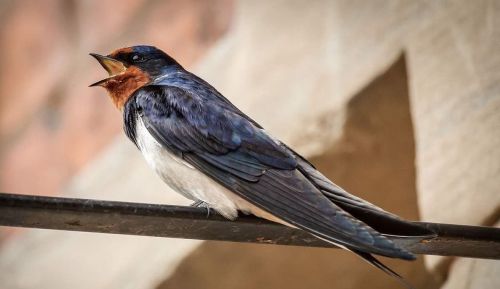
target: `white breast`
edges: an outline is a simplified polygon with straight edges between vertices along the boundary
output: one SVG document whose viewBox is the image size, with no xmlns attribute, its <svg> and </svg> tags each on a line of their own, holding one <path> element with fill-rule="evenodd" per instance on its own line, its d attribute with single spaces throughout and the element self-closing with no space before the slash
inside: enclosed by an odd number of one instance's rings
<svg viewBox="0 0 500 289">
<path fill-rule="evenodd" d="M 247 212 L 266 219 L 288 225 L 283 221 L 253 205 L 238 196 L 193 167 L 183 160 L 168 151 L 159 144 L 153 136 L 149 133 L 139 116 L 136 122 L 136 137 L 137 143 L 141 151 L 147 162 L 165 182 L 173 189 L 187 198 L 195 201 L 200 200 L 206 203 L 225 217 L 229 219 L 233 219 L 237 217 L 237 211 Z"/>
</svg>

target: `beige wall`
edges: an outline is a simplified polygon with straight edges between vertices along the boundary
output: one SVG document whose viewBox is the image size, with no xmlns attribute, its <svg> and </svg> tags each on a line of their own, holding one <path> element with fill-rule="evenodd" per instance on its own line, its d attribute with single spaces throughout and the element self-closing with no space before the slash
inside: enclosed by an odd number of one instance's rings
<svg viewBox="0 0 500 289">
<path fill-rule="evenodd" d="M 237 11 L 235 26 L 218 47 L 204 60 L 200 70 L 228 96 L 273 132 L 304 154 L 322 156 L 330 147 L 352 133 L 344 123 L 348 117 L 349 101 L 372 80 L 394 62 L 401 53 L 405 55 L 415 147 L 416 185 L 421 219 L 429 221 L 493 226 L 498 220 L 500 203 L 500 126 L 500 17 L 499 1 L 312 1 L 286 1 L 260 2 L 240 1 Z M 450 262 L 442 258 L 427 258 L 428 267 L 445 279 Z M 469 278 L 471 284 L 482 278 L 479 270 L 467 275 L 459 274 L 453 278 Z M 491 264 L 498 269 L 500 263 L 478 260 L 473 264 Z M 362 175 L 362 168 L 349 172 L 354 175 Z M 392 88 L 388 86 L 386 94 L 393 93 Z M 346 165 L 331 162 L 332 167 Z M 490 274 L 497 285 L 500 280 Z M 393 105 L 393 113 L 401 109 Z M 395 208 L 400 204 L 394 199 Z M 466 262 L 458 259 L 457 264 Z"/>
</svg>

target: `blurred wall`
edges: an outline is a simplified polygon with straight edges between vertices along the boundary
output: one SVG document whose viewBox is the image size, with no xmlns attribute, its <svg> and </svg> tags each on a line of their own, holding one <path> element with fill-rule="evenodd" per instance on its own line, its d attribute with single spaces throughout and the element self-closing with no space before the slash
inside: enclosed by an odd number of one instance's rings
<svg viewBox="0 0 500 289">
<path fill-rule="evenodd" d="M 350 99 L 346 106 L 342 136 L 323 152 L 310 159 L 323 173 L 348 190 L 383 207 L 392 212 L 409 219 L 418 219 L 418 212 L 416 204 L 416 193 L 414 159 L 414 144 L 410 111 L 406 70 L 404 57 L 400 57 L 395 63 Z M 296 289 L 307 288 L 364 288 L 370 282 L 370 288 L 399 289 L 402 285 L 370 266 L 349 252 L 338 250 L 206 242 L 181 263 L 174 274 L 157 288 L 163 289 L 180 288 L 217 288 L 221 289 L 282 288 Z M 422 257 L 417 262 L 404 262 L 385 258 L 384 262 L 399 272 L 417 288 L 438 288 L 436 278 L 426 271 Z"/>
<path fill-rule="evenodd" d="M 106 73 L 88 52 L 106 54 L 117 48 L 138 44 L 153 44 L 169 52 L 187 67 L 192 66 L 229 27 L 233 10 L 232 1 L 224 0 L 203 1 L 160 1 L 156 0 L 108 1 L 27 0 L 23 1 L 0 1 L 0 47 L 3 54 L 0 58 L 0 191 L 16 193 L 69 196 L 96 199 L 177 204 L 187 204 L 186 200 L 168 189 L 147 166 L 135 147 L 123 136 L 121 116 L 101 88 L 88 88 L 89 84 L 105 77 Z M 0 288 L 152 288 L 174 269 L 178 262 L 198 245 L 197 241 L 55 231 L 0 228 Z"/>
<path fill-rule="evenodd" d="M 371 201 L 406 217 L 415 218 L 418 202 L 422 220 L 429 221 L 493 226 L 499 221 L 500 187 L 500 57 L 500 6 L 498 1 L 238 1 L 234 28 L 204 59 L 200 67 L 201 73 L 227 96 L 271 131 L 299 151 L 315 158 L 317 164 L 341 185 Z M 496 261 L 426 257 L 427 266 L 444 288 L 500 288 L 500 263 Z M 203 259 L 219 260 L 207 250 L 182 264 L 178 274 L 165 281 L 162 288 L 174 288 L 187 281 L 194 289 L 217 269 L 203 269 L 196 265 Z M 331 257 L 331 265 L 323 259 L 324 253 L 307 252 L 314 257 L 309 262 L 299 259 L 305 268 L 315 268 L 314 280 L 325 280 L 337 274 L 347 277 L 346 266 L 356 279 L 366 275 L 344 258 L 340 264 Z M 257 280 L 268 280 L 269 289 L 277 284 L 300 288 L 314 284 L 314 288 L 331 288 L 332 282 L 321 285 L 299 274 L 301 267 L 278 282 L 271 273 L 259 271 Z M 247 266 L 252 268 L 261 266 L 277 273 L 281 267 L 292 268 L 296 251 L 281 248 L 264 256 L 258 255 L 263 265 Z M 404 124 L 404 99 L 408 95 L 412 122 Z M 242 256 L 247 263 L 244 249 L 234 246 L 227 256 Z M 334 288 L 359 288 L 363 285 L 337 281 Z M 414 147 L 415 159 L 409 164 L 404 159 L 414 152 L 408 147 Z M 415 277 L 414 282 L 417 288 L 428 288 L 420 280 Z M 401 88 L 397 81 L 407 83 L 408 92 Z M 391 135 L 386 134 L 379 126 L 389 130 Z M 412 129 L 412 139 L 405 135 Z M 405 270 L 399 261 L 397 269 Z M 395 93 L 394 100 L 385 100 Z M 409 175 L 414 180 L 404 182 Z M 200 278 L 186 278 L 194 275 Z"/>
<path fill-rule="evenodd" d="M 119 134 L 122 126 L 120 114 L 110 103 L 103 90 L 88 88 L 89 84 L 101 79 L 106 74 L 87 53 L 92 52 L 106 54 L 117 48 L 138 44 L 149 44 L 158 46 L 171 53 L 181 62 L 188 67 L 203 55 L 207 48 L 225 32 L 231 20 L 232 0 L 198 1 L 194 0 L 180 1 L 139 0 L 109 1 L 23 0 L 25 1 L 0 1 L 0 48 L 3 53 L 0 64 L 0 186 L 3 191 L 19 193 L 52 195 L 62 193 L 64 186 L 71 177 Z"/>
<path fill-rule="evenodd" d="M 10 57 L 1 60 L 1 151 L 0 189 L 16 192 L 48 194 L 63 191 L 70 195 L 121 200 L 179 203 L 146 167 L 135 149 L 121 136 L 115 139 L 120 130 L 120 116 L 112 108 L 102 91 L 89 89 L 85 86 L 103 75 L 93 62 L 82 56 L 91 51 L 103 52 L 132 43 L 153 43 L 169 52 L 184 64 L 197 63 L 194 70 L 218 88 L 232 101 L 277 136 L 314 161 L 326 174 L 351 191 L 407 218 L 431 221 L 494 226 L 499 223 L 500 126 L 500 42 L 499 5 L 497 1 L 341 1 L 238 1 L 234 11 L 227 1 L 206 1 L 165 2 L 144 0 L 121 5 L 93 2 L 1 2 L 0 13 L 5 24 L 0 44 Z M 0 255 L 0 279 L 11 288 L 150 288 L 156 284 L 161 288 L 245 288 L 264 287 L 364 288 L 368 282 L 375 288 L 400 288 L 398 284 L 345 252 L 327 250 L 213 243 L 205 243 L 184 259 L 199 244 L 175 240 L 29 230 L 3 245 Z M 499 261 L 452 258 L 425 258 L 427 273 L 422 260 L 412 263 L 390 260 L 390 264 L 421 288 L 500 288 Z M 37 72 L 32 89 L 14 84 L 29 75 L 28 71 Z M 34 55 L 21 66 L 15 59 L 20 51 Z M 227 30 L 226 34 L 205 54 L 205 49 Z M 3 94 L 8 89 L 16 89 L 22 93 Z M 24 16 L 40 25 L 27 25 Z M 80 172 L 68 184 L 67 179 L 76 172 Z M 81 171 L 81 167 L 90 159 L 95 159 Z M 104 271 L 95 265 L 104 263 Z"/>
</svg>

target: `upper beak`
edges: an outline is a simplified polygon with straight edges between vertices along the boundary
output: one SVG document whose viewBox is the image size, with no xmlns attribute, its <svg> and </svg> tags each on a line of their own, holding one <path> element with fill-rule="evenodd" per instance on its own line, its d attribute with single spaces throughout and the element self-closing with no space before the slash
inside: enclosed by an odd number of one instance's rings
<svg viewBox="0 0 500 289">
<path fill-rule="evenodd" d="M 122 73 L 126 71 L 127 67 L 120 61 L 107 56 L 103 56 L 98 54 L 92 53 L 89 54 L 98 60 L 97 61 L 106 69 L 106 70 L 109 74 L 109 77 L 105 79 L 99 81 L 90 85 L 90 87 L 95 86 L 100 86 L 111 78 Z"/>
</svg>

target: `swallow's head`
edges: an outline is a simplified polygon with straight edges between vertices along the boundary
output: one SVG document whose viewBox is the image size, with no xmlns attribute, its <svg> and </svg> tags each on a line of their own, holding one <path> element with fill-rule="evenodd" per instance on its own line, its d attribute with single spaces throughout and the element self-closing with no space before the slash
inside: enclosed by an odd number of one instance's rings
<svg viewBox="0 0 500 289">
<path fill-rule="evenodd" d="M 89 54 L 97 59 L 110 76 L 89 86 L 101 86 L 106 89 L 116 106 L 121 110 L 134 91 L 149 83 L 169 70 L 182 68 L 175 60 L 162 51 L 152 46 L 134 46 L 115 50 L 110 54 L 105 56 L 93 53 Z"/>
</svg>

